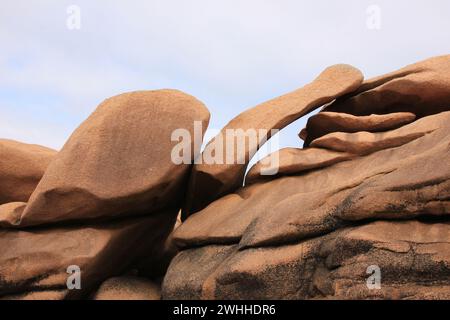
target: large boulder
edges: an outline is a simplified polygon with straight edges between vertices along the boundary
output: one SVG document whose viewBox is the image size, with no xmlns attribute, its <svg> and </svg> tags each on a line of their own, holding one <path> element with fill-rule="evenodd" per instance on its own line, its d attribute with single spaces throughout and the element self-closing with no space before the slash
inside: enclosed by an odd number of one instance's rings
<svg viewBox="0 0 450 320">
<path fill-rule="evenodd" d="M 154 248 L 161 248 L 167 236 L 171 231 L 175 222 L 176 212 L 162 212 L 148 217 L 128 219 L 124 221 L 106 223 L 88 226 L 84 225 L 61 226 L 43 229 L 23 230 L 0 230 L 0 287 L 0 297 L 19 299 L 72 299 L 85 298 L 105 280 L 113 276 L 119 275 L 144 258 L 149 259 L 149 252 L 154 252 Z M 81 289 L 69 289 L 66 282 L 77 284 L 69 278 L 77 270 L 71 266 L 79 267 Z"/>
<path fill-rule="evenodd" d="M 357 69 L 348 65 L 335 65 L 326 69 L 312 82 L 297 90 L 256 106 L 240 114 L 228 123 L 215 138 L 209 142 L 202 154 L 201 162 L 195 164 L 190 180 L 186 203 L 183 209 L 183 219 L 202 209 L 214 200 L 235 190 L 243 184 L 245 171 L 250 160 L 265 141 L 270 138 L 274 130 L 280 130 L 304 115 L 332 101 L 341 96 L 354 91 L 359 88 L 363 80 L 363 74 Z M 212 160 L 220 160 L 209 163 L 206 159 L 213 155 Z M 231 131 L 235 136 L 229 135 Z M 227 136 L 232 138 L 226 140 Z"/>
<path fill-rule="evenodd" d="M 194 122 L 198 120 L 200 129 L 195 133 L 200 142 L 209 121 L 209 112 L 201 102 L 191 96 L 177 90 L 160 90 L 156 91 L 140 91 L 122 94 L 105 100 L 75 131 L 51 164 L 31 197 L 20 218 L 12 227 L 22 227 L 66 221 L 100 219 L 108 219 L 119 216 L 151 214 L 164 210 L 174 210 L 178 209 L 184 196 L 191 163 L 178 163 L 172 159 L 172 149 L 180 143 L 174 140 L 172 135 L 176 129 L 183 130 L 189 134 L 191 139 L 188 159 L 193 159 L 199 150 L 194 150 Z"/>
<path fill-rule="evenodd" d="M 27 144 L 11 140 L 0 139 L 0 205 L 9 202 L 20 202 L 27 201 L 41 179 L 45 171 L 57 153 L 56 151 L 39 145 Z"/>
</svg>

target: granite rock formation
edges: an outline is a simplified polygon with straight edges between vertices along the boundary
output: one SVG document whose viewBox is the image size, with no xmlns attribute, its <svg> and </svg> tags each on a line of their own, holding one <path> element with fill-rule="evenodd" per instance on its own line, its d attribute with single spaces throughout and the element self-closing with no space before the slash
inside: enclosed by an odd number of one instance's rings
<svg viewBox="0 0 450 320">
<path fill-rule="evenodd" d="M 260 162 L 250 169 L 244 186 L 212 202 L 203 209 L 189 217 L 175 232 L 173 237 L 180 250 L 172 262 L 164 279 L 162 297 L 170 299 L 450 299 L 450 88 L 449 75 L 450 55 L 427 60 L 375 79 L 367 80 L 353 92 L 339 97 L 310 119 L 300 135 L 305 141 L 304 148 L 288 148 L 275 152 L 279 162 L 277 175 L 261 175 L 264 164 Z M 370 287 L 367 282 L 376 270 L 381 273 L 380 289 Z"/>
<path fill-rule="evenodd" d="M 171 156 L 177 142 L 172 133 L 179 128 L 189 136 L 196 136 L 196 124 L 201 124 L 200 139 L 208 126 L 210 112 L 198 99 L 176 90 L 143 91 L 127 93 L 108 99 L 77 129 L 59 152 L 8 140 L 0 140 L 0 299 L 93 299 L 97 300 L 212 299 L 450 299 L 450 59 L 448 55 L 429 59 L 373 79 L 365 80 L 359 70 L 348 65 L 335 65 L 325 70 L 313 82 L 291 93 L 261 104 L 240 114 L 222 129 L 222 134 L 228 130 L 281 129 L 311 111 L 321 108 L 300 132 L 299 146 L 278 150 L 247 169 L 249 161 L 268 137 L 257 137 L 258 147 L 246 142 L 239 154 L 236 146 L 221 151 L 232 153 L 233 163 L 199 163 L 195 160 L 216 150 L 220 135 L 212 139 L 200 154 L 200 145 L 194 141 L 187 143 L 189 162 L 175 163 Z M 267 166 L 268 158 L 279 159 Z"/>
</svg>

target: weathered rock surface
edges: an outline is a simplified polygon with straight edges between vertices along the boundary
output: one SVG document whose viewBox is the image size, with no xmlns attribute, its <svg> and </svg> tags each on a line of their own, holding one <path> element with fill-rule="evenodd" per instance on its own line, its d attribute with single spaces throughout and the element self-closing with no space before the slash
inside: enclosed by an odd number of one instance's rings
<svg viewBox="0 0 450 320">
<path fill-rule="evenodd" d="M 163 283 L 163 298 L 168 299 L 347 299 L 448 299 L 450 295 L 450 223 L 423 223 L 415 221 L 376 222 L 361 226 L 346 228 L 318 237 L 282 246 L 255 248 L 240 250 L 237 245 L 214 245 L 184 250 L 173 260 Z M 373 266 L 378 267 L 381 274 L 381 289 L 369 289 L 367 282 L 371 274 L 366 272 Z M 205 267 L 198 271 L 199 264 Z"/>
<path fill-rule="evenodd" d="M 376 133 L 364 132 L 366 131 L 352 133 L 338 132 L 333 132 L 312 141 L 310 145 L 314 147 L 330 149 L 334 151 L 347 152 L 360 155 L 368 154 L 380 150 L 400 146 L 432 132 L 440 128 L 448 126 L 447 117 L 433 116 L 429 116 L 394 130 Z"/>
<path fill-rule="evenodd" d="M 0 296 L 21 299 L 35 299 L 51 297 L 58 299 L 69 299 L 85 297 L 106 279 L 121 273 L 132 264 L 136 263 L 156 247 L 162 247 L 165 240 L 175 222 L 176 212 L 164 212 L 149 217 L 91 226 L 65 226 L 42 229 L 34 229 L 29 231 L 19 230 L 0 230 L 0 287 Z M 67 280 L 70 275 L 67 271 L 68 266 L 78 266 L 81 271 L 81 290 L 68 290 Z"/>
<path fill-rule="evenodd" d="M 408 112 L 403 112 L 378 115 L 374 114 L 367 116 L 356 116 L 344 113 L 330 112 L 321 112 L 308 119 L 307 125 L 303 132 L 299 136 L 305 141 L 304 146 L 305 147 L 309 146 L 310 142 L 329 133 L 338 132 L 349 132 L 349 133 L 361 131 L 375 132 L 384 131 L 395 129 L 411 122 L 415 120 L 416 116 L 412 113 Z"/>
<path fill-rule="evenodd" d="M 450 299 L 450 55 L 427 60 L 386 75 L 362 83 L 362 74 L 351 66 L 339 65 L 328 68 L 314 81 L 303 88 L 255 107 L 241 114 L 223 128 L 222 134 L 235 129 L 244 135 L 244 144 L 225 145 L 220 148 L 220 134 L 208 144 L 201 157 L 230 159 L 230 151 L 235 164 L 190 163 L 198 153 L 202 136 L 209 120 L 209 113 L 203 104 L 189 95 L 173 90 L 131 92 L 108 99 L 77 129 L 59 154 L 41 147 L 0 140 L 0 171 L 0 223 L 0 299 L 76 299 L 80 298 L 125 300 L 170 299 Z M 266 137 L 256 136 L 256 145 L 249 142 L 252 129 L 280 129 L 309 111 L 324 105 L 322 112 L 312 117 L 300 134 L 307 148 L 286 148 L 271 154 L 251 168 L 242 187 L 246 165 Z M 68 288 L 73 275 L 67 269 L 80 267 L 81 290 Z M 180 164 L 172 158 L 176 155 L 185 160 Z M 48 166 L 38 158 L 52 160 Z M 16 163 L 26 167 L 22 173 Z M 181 205 L 185 221 L 181 222 Z"/>
<path fill-rule="evenodd" d="M 27 201 L 41 179 L 46 169 L 57 153 L 56 151 L 42 146 L 23 143 L 11 140 L 0 139 L 0 205 L 9 202 L 18 202 Z"/>
<path fill-rule="evenodd" d="M 180 246 L 240 243 L 240 247 L 248 247 L 266 245 L 276 245 L 296 241 L 334 230 L 350 221 L 373 219 L 402 219 L 416 217 L 420 215 L 448 215 L 450 203 L 450 127 L 436 125 L 435 130 L 402 146 L 383 150 L 349 161 L 342 162 L 326 168 L 297 176 L 284 177 L 264 183 L 260 183 L 239 189 L 234 193 L 221 198 L 188 219 L 175 231 L 174 238 Z M 450 122 L 450 111 L 425 118 L 422 120 L 443 125 Z"/>
<path fill-rule="evenodd" d="M 232 155 L 235 160 L 232 164 L 225 162 L 212 164 L 204 163 L 195 165 L 190 180 L 187 200 L 183 212 L 184 218 L 201 209 L 217 198 L 233 191 L 243 184 L 245 171 L 248 163 L 258 149 L 271 135 L 270 130 L 276 129 L 280 130 L 302 116 L 332 101 L 338 97 L 356 90 L 362 84 L 363 76 L 359 70 L 348 65 L 336 65 L 326 69 L 311 83 L 302 88 L 254 107 L 242 113 L 227 124 L 218 136 L 211 140 L 205 148 L 203 155 L 212 154 L 216 151 L 234 150 Z M 233 147 L 227 145 L 222 137 L 226 137 L 227 130 L 241 130 L 241 132 L 249 132 L 246 130 L 255 130 L 257 144 L 251 144 L 247 138 L 244 150 L 237 152 L 238 144 L 235 140 Z M 267 135 L 258 135 L 261 129 L 269 131 Z M 222 155 L 222 159 L 226 159 L 227 155 Z"/>
<path fill-rule="evenodd" d="M 93 297 L 94 300 L 160 300 L 161 296 L 161 292 L 160 285 L 148 279 L 131 276 L 123 276 L 111 278 L 102 283 L 100 287 Z"/>
<path fill-rule="evenodd" d="M 141 91 L 122 94 L 104 101 L 88 119 L 76 130 L 48 168 L 15 227 L 20 227 L 74 220 L 86 220 L 130 215 L 151 214 L 162 210 L 179 208 L 183 197 L 191 164 L 175 164 L 171 158 L 172 148 L 179 142 L 170 140 L 175 129 L 186 129 L 194 137 L 194 121 L 200 121 L 204 132 L 209 122 L 209 112 L 201 102 L 191 96 L 176 90 L 160 90 L 158 91 Z M 195 156 L 192 138 L 191 159 Z"/>
<path fill-rule="evenodd" d="M 253 166 L 246 175 L 245 184 L 246 186 L 259 181 L 271 180 L 284 175 L 298 174 L 305 171 L 322 168 L 344 161 L 354 158 L 356 155 L 346 152 L 336 152 L 331 150 L 316 148 L 307 148 L 303 149 L 293 148 L 284 148 L 269 155 L 262 159 Z"/>
<path fill-rule="evenodd" d="M 334 103 L 326 107 L 324 111 L 348 113 L 355 115 L 360 115 L 381 114 L 399 112 L 412 112 L 418 117 L 429 115 L 448 110 L 450 105 L 450 55 L 445 55 L 428 59 L 405 67 L 397 71 L 367 80 L 354 92 L 338 100 Z"/>
<path fill-rule="evenodd" d="M 163 298 L 174 299 L 363 299 L 371 298 L 388 299 L 448 299 L 450 295 L 450 128 L 450 112 L 444 112 L 423 118 L 397 129 L 381 133 L 366 133 L 378 137 L 398 137 L 419 133 L 415 138 L 362 152 L 348 145 L 338 151 L 351 151 L 361 156 L 316 170 L 246 186 L 214 202 L 188 219 L 175 231 L 174 239 L 182 250 L 172 261 L 163 283 Z M 381 290 L 371 290 L 366 286 L 367 271 L 370 266 L 378 266 L 382 274 Z M 332 133 L 331 135 L 353 136 L 359 133 Z M 207 266 L 198 271 L 198 263 Z M 293 166 L 297 159 L 292 157 Z"/>
</svg>

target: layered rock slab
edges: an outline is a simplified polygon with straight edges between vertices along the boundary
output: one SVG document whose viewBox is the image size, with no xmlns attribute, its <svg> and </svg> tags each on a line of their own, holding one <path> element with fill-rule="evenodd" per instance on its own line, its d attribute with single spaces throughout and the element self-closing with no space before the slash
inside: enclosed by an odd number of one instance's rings
<svg viewBox="0 0 450 320">
<path fill-rule="evenodd" d="M 342 132 L 334 132 L 325 135 L 312 141 L 310 147 L 323 148 L 338 152 L 348 152 L 353 154 L 362 155 L 369 154 L 384 149 L 392 148 L 403 145 L 443 127 L 447 126 L 445 120 L 441 121 L 439 116 L 422 118 L 412 123 L 391 131 L 373 133 L 364 131 L 352 133 Z"/>
<path fill-rule="evenodd" d="M 210 164 L 204 163 L 194 165 L 193 171 L 190 180 L 187 200 L 183 210 L 183 219 L 202 209 L 214 200 L 233 191 L 242 185 L 246 168 L 250 160 L 264 142 L 271 137 L 271 130 L 280 130 L 297 119 L 313 110 L 330 102 L 340 96 L 351 92 L 357 89 L 363 81 L 363 76 L 359 70 L 348 65 L 335 65 L 324 70 L 314 81 L 302 88 L 254 107 L 242 113 L 227 124 L 216 137 L 209 142 L 202 154 L 202 160 L 206 155 L 222 152 L 222 159 L 233 159 L 232 163 L 227 162 Z M 233 145 L 227 145 L 224 137 L 232 130 L 245 133 L 249 130 L 256 133 L 255 138 L 255 143 L 251 143 L 249 137 L 244 137 L 244 150 L 237 150 L 238 146 L 236 139 L 232 140 Z M 260 130 L 264 130 L 268 134 L 260 134 Z M 226 154 L 231 151 L 233 155 Z"/>
<path fill-rule="evenodd" d="M 346 132 L 351 133 L 360 131 L 375 132 L 385 131 L 395 129 L 411 122 L 416 118 L 415 114 L 408 112 L 403 112 L 377 115 L 376 113 L 368 116 L 355 116 L 350 114 L 333 112 L 321 112 L 312 116 L 308 120 L 306 128 L 299 135 L 302 140 L 304 140 L 304 147 L 309 146 L 310 142 L 329 133 L 338 132 Z"/>
<path fill-rule="evenodd" d="M 165 299 L 337 299 L 448 299 L 450 295 L 450 223 L 423 223 L 415 221 L 376 222 L 361 226 L 342 229 L 329 234 L 291 244 L 280 246 L 239 250 L 236 245 L 214 245 L 184 250 L 173 261 L 164 280 L 162 293 Z M 372 290 L 367 285 L 370 272 L 375 266 L 381 273 L 381 286 L 379 290 Z M 209 268 L 198 270 L 198 261 Z"/>
<path fill-rule="evenodd" d="M 5 203 L 14 202 L 26 202 L 38 184 L 47 168 L 57 153 L 55 150 L 45 147 L 37 145 L 23 143 L 12 140 L 0 139 L 0 205 Z"/>
<path fill-rule="evenodd" d="M 162 212 L 158 214 L 144 218 L 129 219 L 126 221 L 105 223 L 101 225 L 83 226 L 64 226 L 42 229 L 35 228 L 29 231 L 17 230 L 0 230 L 0 297 L 13 297 L 17 299 L 39 299 L 39 297 L 52 297 L 56 299 L 75 299 L 87 297 L 91 292 L 95 288 L 108 278 L 122 273 L 129 267 L 145 257 L 148 259 L 148 252 L 154 252 L 155 248 L 162 247 L 165 240 L 172 229 L 176 216 L 176 212 Z M 81 272 L 80 279 L 81 289 L 68 290 L 67 281 L 71 274 L 66 272 L 70 266 L 78 266 Z"/>
<path fill-rule="evenodd" d="M 249 171 L 246 176 L 245 181 L 246 186 L 260 181 L 271 180 L 284 175 L 289 175 L 298 174 L 305 171 L 322 168 L 344 161 L 349 160 L 357 156 L 357 155 L 346 152 L 337 152 L 330 150 L 318 148 L 307 148 L 303 149 L 293 148 L 284 148 L 267 156 L 256 163 Z"/>
<path fill-rule="evenodd" d="M 172 151 L 179 141 L 172 141 L 172 135 L 175 130 L 184 130 L 193 138 L 190 142 L 190 159 L 195 158 L 194 141 L 194 121 L 199 121 L 202 129 L 196 133 L 201 139 L 209 121 L 209 112 L 203 104 L 193 97 L 177 90 L 160 90 L 156 91 L 140 91 L 122 94 L 105 100 L 85 122 L 75 131 L 46 171 L 42 179 L 30 198 L 21 218 L 13 227 L 22 227 L 75 220 L 108 219 L 119 216 L 150 214 L 163 210 L 180 208 L 189 173 L 190 163 L 175 163 L 172 158 Z"/>
</svg>

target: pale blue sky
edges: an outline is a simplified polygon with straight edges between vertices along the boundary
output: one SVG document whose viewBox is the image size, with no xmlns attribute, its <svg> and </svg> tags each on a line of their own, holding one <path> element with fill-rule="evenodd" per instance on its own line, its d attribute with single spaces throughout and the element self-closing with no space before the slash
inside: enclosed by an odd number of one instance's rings
<svg viewBox="0 0 450 320">
<path fill-rule="evenodd" d="M 207 105 L 212 115 L 210 127 L 219 129 L 237 114 L 249 107 L 300 87 L 310 81 L 327 66 L 337 63 L 349 63 L 361 69 L 368 78 L 432 56 L 450 53 L 450 0 L 384 1 L 350 0 L 307 1 L 291 0 L 252 0 L 128 1 L 3 0 L 0 12 L 0 137 L 45 145 L 59 149 L 74 129 L 107 97 L 128 91 L 145 89 L 176 88 L 196 96 Z M 306 121 L 299 120 L 281 133 L 280 141 L 282 146 L 302 146 L 297 134 Z M 66 25 L 68 5 L 78 5 L 81 10 L 81 30 L 69 30 Z M 366 23 L 369 16 L 366 10 L 371 5 L 377 5 L 381 11 L 381 28 L 377 30 L 368 29 Z"/>
</svg>

